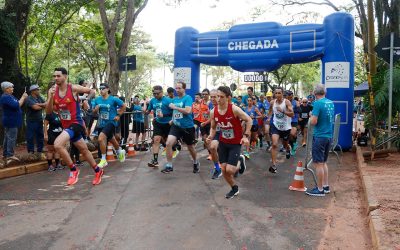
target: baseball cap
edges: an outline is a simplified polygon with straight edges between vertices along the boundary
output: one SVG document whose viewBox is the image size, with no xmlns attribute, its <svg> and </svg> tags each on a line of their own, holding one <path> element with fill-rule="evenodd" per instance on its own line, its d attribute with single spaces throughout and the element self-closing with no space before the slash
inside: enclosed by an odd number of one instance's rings
<svg viewBox="0 0 400 250">
<path fill-rule="evenodd" d="M 34 90 L 40 89 L 39 85 L 35 84 L 33 85 L 31 85 L 29 89 L 29 91 L 33 91 Z"/>
<path fill-rule="evenodd" d="M 100 88 L 105 88 L 109 89 L 108 93 L 110 94 L 111 93 L 109 85 L 106 83 L 101 83 L 100 86 Z"/>
<path fill-rule="evenodd" d="M 266 95 L 268 97 L 272 97 L 273 95 L 271 91 L 268 91 Z"/>
</svg>

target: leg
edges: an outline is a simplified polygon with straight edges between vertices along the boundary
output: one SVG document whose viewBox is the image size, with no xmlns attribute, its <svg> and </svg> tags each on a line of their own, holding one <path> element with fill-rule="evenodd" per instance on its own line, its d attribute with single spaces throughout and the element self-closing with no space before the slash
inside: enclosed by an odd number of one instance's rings
<svg viewBox="0 0 400 250">
<path fill-rule="evenodd" d="M 158 136 L 154 136 L 153 140 L 152 151 L 153 149 L 153 154 L 157 154 L 158 156 L 161 141 L 162 137 L 157 135 Z"/>
<path fill-rule="evenodd" d="M 105 133 L 101 132 L 99 135 L 98 139 L 100 151 L 102 155 L 105 155 L 106 154 L 107 142 L 107 137 Z"/>
<path fill-rule="evenodd" d="M 324 176 L 322 183 L 323 186 L 329 186 L 328 179 L 328 167 L 326 162 L 323 164 Z"/>
<path fill-rule="evenodd" d="M 272 165 L 276 165 L 276 161 L 278 148 L 279 136 L 279 134 L 272 134 L 272 148 L 271 153 Z"/>
<path fill-rule="evenodd" d="M 197 160 L 197 153 L 195 149 L 194 144 L 190 145 L 187 145 L 189 152 L 194 162 L 195 161 Z"/>
<path fill-rule="evenodd" d="M 217 140 L 212 140 L 210 144 L 209 149 L 211 153 L 212 160 L 215 164 L 216 161 L 217 163 L 219 159 L 218 158 L 218 149 L 219 141 Z"/>
<path fill-rule="evenodd" d="M 71 169 L 73 166 L 73 162 L 70 156 L 70 155 L 65 147 L 65 145 L 70 139 L 70 135 L 64 130 L 56 139 L 54 143 L 54 148 L 56 151 L 62 158 L 65 162 L 67 166 L 69 166 Z"/>
<path fill-rule="evenodd" d="M 27 147 L 28 153 L 33 153 L 34 151 L 34 134 L 35 132 L 34 123 L 27 121 L 26 139 L 27 143 Z"/>
<path fill-rule="evenodd" d="M 18 128 L 5 128 L 5 136 L 4 140 L 6 145 L 5 146 L 4 148 L 6 152 L 5 157 L 9 157 L 14 156 L 14 151 L 16 143 Z"/>
<path fill-rule="evenodd" d="M 324 174 L 324 163 L 314 163 L 315 169 L 316 167 L 317 182 L 317 186 L 319 190 L 323 190 Z"/>
<path fill-rule="evenodd" d="M 37 148 L 37 152 L 43 152 L 44 142 L 44 136 L 43 127 L 43 123 L 41 120 L 37 125 L 36 136 Z"/>
<path fill-rule="evenodd" d="M 97 167 L 97 165 L 95 161 L 92 154 L 91 153 L 88 149 L 86 144 L 83 138 L 81 138 L 81 139 L 73 143 L 78 150 L 83 156 L 93 169 Z"/>
<path fill-rule="evenodd" d="M 175 145 L 177 141 L 177 137 L 173 135 L 168 135 L 167 141 L 166 144 L 166 154 L 167 162 L 171 164 L 172 164 L 172 156 L 173 152 L 172 148 L 174 144 Z"/>
</svg>

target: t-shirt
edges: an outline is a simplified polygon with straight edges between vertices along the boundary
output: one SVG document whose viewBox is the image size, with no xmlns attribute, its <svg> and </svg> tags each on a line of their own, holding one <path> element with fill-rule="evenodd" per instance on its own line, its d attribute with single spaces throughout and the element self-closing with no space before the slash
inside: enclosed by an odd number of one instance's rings
<svg viewBox="0 0 400 250">
<path fill-rule="evenodd" d="M 192 114 L 184 114 L 176 110 L 173 110 L 173 123 L 177 126 L 183 128 L 189 128 L 194 127 L 193 118 Z M 192 107 L 193 102 L 192 97 L 188 95 L 184 95 L 182 98 L 176 97 L 173 99 L 173 103 L 174 103 L 176 107 L 183 108 L 188 107 Z"/>
<path fill-rule="evenodd" d="M 134 105 L 133 108 L 133 121 L 137 122 L 144 123 L 144 114 L 142 110 L 142 106 L 140 105 Z"/>
<path fill-rule="evenodd" d="M 157 122 L 163 124 L 169 123 L 171 121 L 172 117 L 172 111 L 169 107 L 169 105 L 172 101 L 172 99 L 168 97 L 163 96 L 161 99 L 153 98 L 151 99 L 147 108 L 147 110 L 152 111 L 154 112 L 154 116 Z M 162 113 L 162 117 L 158 116 Z"/>
<path fill-rule="evenodd" d="M 314 101 L 312 115 L 318 117 L 318 119 L 317 123 L 314 128 L 314 137 L 332 138 L 333 134 L 334 114 L 334 105 L 332 101 L 326 98 L 321 98 L 321 99 Z"/>
<path fill-rule="evenodd" d="M 46 114 L 45 119 L 46 120 L 49 122 L 49 126 L 48 131 L 51 131 L 56 133 L 61 132 L 62 132 L 63 128 L 62 127 L 61 121 L 59 117 L 56 113 L 52 112 L 54 113 L 48 114 Z"/>
<path fill-rule="evenodd" d="M 22 111 L 19 105 L 19 101 L 12 95 L 3 93 L 0 99 L 0 105 L 2 109 L 3 114 L 2 115 L 2 125 L 7 128 L 10 128 L 21 127 L 22 123 Z"/>
<path fill-rule="evenodd" d="M 27 110 L 26 117 L 26 121 L 34 122 L 39 121 L 43 121 L 42 109 L 36 110 L 31 107 L 34 105 L 40 103 L 45 103 L 45 100 L 41 97 L 40 96 L 36 98 L 30 95 L 30 96 L 27 97 L 26 102 Z"/>
<path fill-rule="evenodd" d="M 95 105 L 100 107 L 99 108 L 98 123 L 98 127 L 101 128 L 105 127 L 109 122 L 112 122 L 116 127 L 118 126 L 118 122 L 113 120 L 117 114 L 117 108 L 123 105 L 123 101 L 118 98 L 114 96 L 110 96 L 106 99 L 105 99 L 101 96 L 100 96 L 95 99 Z"/>
<path fill-rule="evenodd" d="M 302 121 L 299 122 L 303 123 L 307 123 L 310 115 L 309 114 L 311 110 L 312 112 L 312 106 L 308 104 L 306 106 L 302 105 L 300 105 L 300 118 L 302 118 Z"/>
</svg>

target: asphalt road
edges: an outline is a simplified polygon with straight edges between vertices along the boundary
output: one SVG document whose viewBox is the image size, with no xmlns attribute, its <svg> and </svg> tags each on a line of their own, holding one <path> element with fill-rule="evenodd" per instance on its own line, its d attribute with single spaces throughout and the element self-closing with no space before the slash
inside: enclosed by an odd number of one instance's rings
<svg viewBox="0 0 400 250">
<path fill-rule="evenodd" d="M 288 187 L 294 178 L 297 161 L 304 159 L 304 148 L 299 149 L 297 155 L 288 160 L 284 159 L 284 154 L 280 155 L 281 162 L 278 166 L 278 174 L 274 175 L 268 172 L 270 154 L 260 149 L 247 162 L 247 171 L 236 179 L 241 193 L 233 199 L 228 200 L 224 196 L 230 189 L 223 179 L 212 180 L 210 172 L 212 164 L 206 160 L 207 152 L 198 145 L 202 172 L 198 174 L 192 174 L 192 162 L 187 151 L 183 150 L 174 161 L 174 173 L 164 174 L 157 170 L 146 167 L 152 152 L 140 153 L 133 158 L 129 158 L 123 163 L 115 162 L 106 167 L 103 182 L 98 186 L 92 186 L 93 171 L 87 166 L 83 167 L 77 184 L 71 187 L 65 185 L 69 171 L 43 172 L 7 179 L 0 181 L 0 249 L 316 249 L 321 239 L 323 230 L 328 222 L 324 210 L 332 198 L 331 194 L 323 198 L 308 196 L 301 192 L 288 191 Z M 332 156 L 330 162 L 330 179 L 335 180 L 337 160 Z M 313 187 L 312 177 L 306 171 L 305 176 L 307 187 Z M 165 163 L 165 157 L 160 157 L 160 163 Z"/>
</svg>

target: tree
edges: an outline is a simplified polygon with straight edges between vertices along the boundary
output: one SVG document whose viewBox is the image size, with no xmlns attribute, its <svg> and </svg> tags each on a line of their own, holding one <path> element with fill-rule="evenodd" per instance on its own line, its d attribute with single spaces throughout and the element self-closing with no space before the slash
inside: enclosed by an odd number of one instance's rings
<svg viewBox="0 0 400 250">
<path fill-rule="evenodd" d="M 97 0 L 99 10 L 108 47 L 109 77 L 108 81 L 112 92 L 117 93 L 119 89 L 120 72 L 118 66 L 118 60 L 119 58 L 127 55 L 128 47 L 130 41 L 132 28 L 138 16 L 148 3 L 148 0 L 119 0 L 115 5 L 107 3 L 103 0 Z M 125 18 L 124 22 L 122 34 L 120 42 L 117 39 L 117 34 L 120 30 L 118 24 Z M 114 8 L 112 12 L 114 14 L 111 23 L 106 12 L 110 13 L 111 8 Z"/>
</svg>

